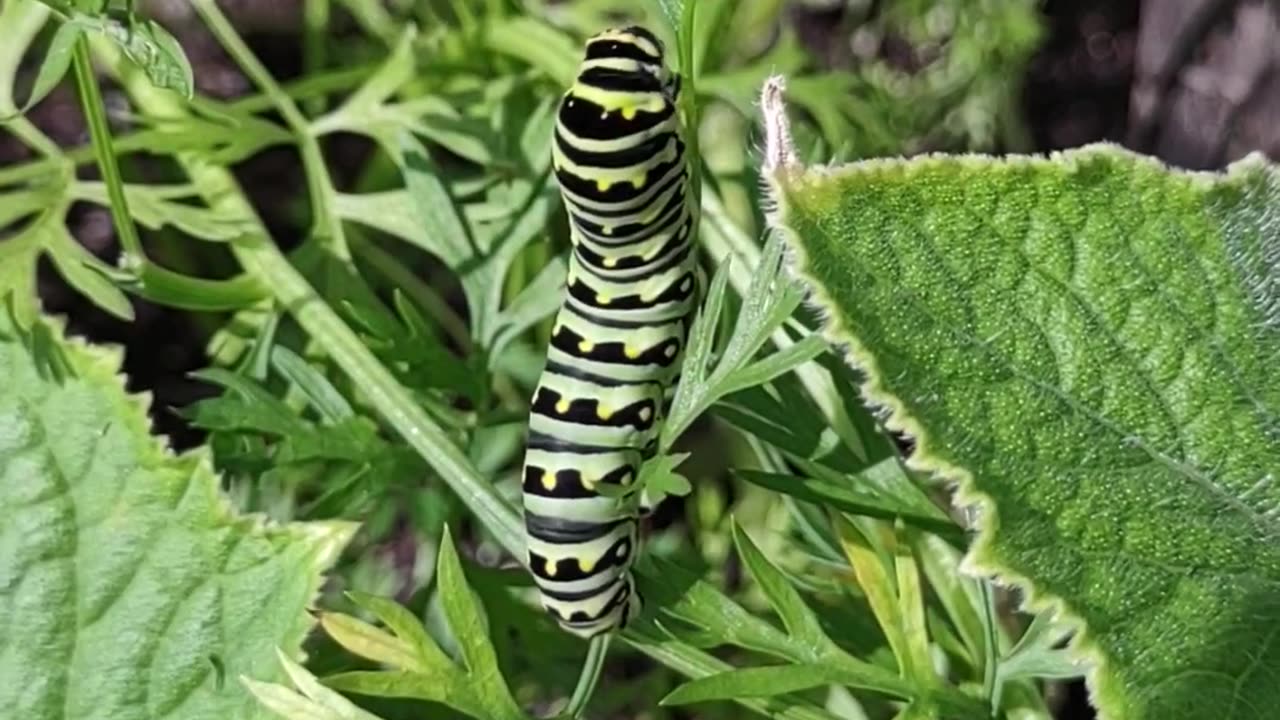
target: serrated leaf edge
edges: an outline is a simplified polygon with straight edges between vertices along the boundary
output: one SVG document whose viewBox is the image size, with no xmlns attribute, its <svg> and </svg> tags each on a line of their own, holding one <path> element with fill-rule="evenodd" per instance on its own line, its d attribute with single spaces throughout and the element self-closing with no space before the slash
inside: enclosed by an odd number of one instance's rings
<svg viewBox="0 0 1280 720">
<path fill-rule="evenodd" d="M 150 391 L 130 392 L 127 387 L 127 376 L 122 372 L 124 348 L 115 344 L 95 344 L 80 336 L 67 333 L 67 317 L 41 312 L 33 321 L 45 324 L 77 374 L 108 394 L 111 404 L 116 406 L 116 418 L 125 423 L 131 435 L 150 439 L 137 447 L 146 460 L 190 469 L 203 491 L 213 493 L 214 521 L 275 537 L 283 536 L 305 542 L 314 555 L 316 572 L 312 577 L 306 607 L 313 607 L 323 585 L 323 571 L 333 564 L 359 527 L 358 523 L 335 521 L 281 524 L 261 513 L 241 513 L 233 507 L 228 497 L 220 488 L 220 476 L 214 468 L 210 449 L 204 444 L 183 452 L 174 452 L 167 436 L 154 433 L 149 413 L 155 398 Z M 316 618 L 304 611 L 292 631 L 297 636 L 286 638 L 299 663 L 307 658 L 300 645 L 316 623 Z"/>
<path fill-rule="evenodd" d="M 1218 186 L 1243 182 L 1252 174 L 1268 170 L 1267 157 L 1256 151 L 1233 163 L 1221 172 L 1183 170 L 1112 143 L 1101 142 L 1045 155 L 928 154 L 910 158 L 877 158 L 836 166 L 805 168 L 796 163 L 794 152 L 782 148 L 766 149 L 766 169 L 762 174 L 768 225 L 784 237 L 786 269 L 808 289 L 804 303 L 818 314 L 821 334 L 846 364 L 861 370 L 866 378 L 858 390 L 868 406 L 885 409 L 884 426 L 891 431 L 907 433 L 916 440 L 916 450 L 905 460 L 909 468 L 942 478 L 950 488 L 957 508 L 965 512 L 977 533 L 961 561 L 961 571 L 973 577 L 985 579 L 1017 590 L 1020 600 L 1019 610 L 1035 614 L 1048 612 L 1073 632 L 1067 649 L 1075 661 L 1087 666 L 1085 677 L 1090 702 L 1103 720 L 1126 717 L 1129 693 L 1109 670 L 1110 662 L 1083 619 L 1066 600 L 1040 590 L 1032 579 L 999 562 L 994 549 L 999 522 L 995 499 L 977 488 L 970 470 L 950 463 L 931 451 L 932 439 L 918 420 L 909 414 L 899 397 L 886 390 L 877 360 L 831 310 L 837 305 L 808 271 L 809 261 L 786 222 L 788 211 L 782 185 L 802 188 L 807 178 L 820 177 L 823 182 L 895 168 L 909 171 L 945 163 L 978 166 L 996 163 L 1007 165 L 1060 164 L 1071 168 L 1088 159 L 1104 155 L 1188 177 L 1197 185 Z M 766 117 L 766 125 L 774 129 L 780 121 L 777 117 Z M 766 86 L 764 109 L 767 116 L 771 110 Z"/>
</svg>

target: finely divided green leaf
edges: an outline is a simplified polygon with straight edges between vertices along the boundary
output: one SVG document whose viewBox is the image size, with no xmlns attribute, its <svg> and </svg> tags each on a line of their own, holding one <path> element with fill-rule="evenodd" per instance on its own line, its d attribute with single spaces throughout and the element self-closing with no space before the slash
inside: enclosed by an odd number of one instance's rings
<svg viewBox="0 0 1280 720">
<path fill-rule="evenodd" d="M 530 17 L 514 17 L 487 23 L 485 30 L 485 41 L 489 49 L 519 58 L 545 73 L 560 87 L 566 88 L 573 82 L 582 50 L 578 43 L 549 24 Z"/>
<path fill-rule="evenodd" d="M 769 562 L 750 538 L 735 521 L 733 525 L 734 540 L 742 559 L 778 614 L 789 634 L 797 641 L 816 652 L 827 650 L 831 644 L 818 622 L 813 612 L 805 603 L 798 592 L 775 566 Z"/>
<path fill-rule="evenodd" d="M 1106 718 L 1268 718 L 1280 701 L 1280 644 L 1273 641 L 1280 614 L 1280 379 L 1274 367 L 1280 352 L 1280 171 L 1254 156 L 1221 175 L 1180 173 L 1113 147 L 1091 147 L 1050 159 L 933 158 L 870 162 L 812 172 L 785 165 L 772 178 L 799 271 L 815 289 L 833 340 L 850 346 L 850 360 L 867 372 L 869 397 L 892 410 L 890 425 L 917 436 L 916 463 L 960 481 L 962 501 L 984 501 L 980 535 L 968 562 L 1026 588 L 1034 608 L 1058 602 L 1087 628 L 1076 643 L 1101 665 L 1091 677 L 1094 698 Z"/>
<path fill-rule="evenodd" d="M 53 90 L 66 74 L 72 61 L 72 51 L 84 30 L 80 25 L 72 23 L 64 23 L 58 29 L 50 43 L 48 50 L 38 72 L 29 96 L 19 112 L 24 113 L 37 104 Z"/>
<path fill-rule="evenodd" d="M 266 683 L 245 678 L 243 683 L 262 705 L 276 716 L 288 720 L 380 720 L 375 716 L 362 710 L 336 692 L 321 685 L 318 680 L 302 667 L 282 654 L 280 660 L 294 689 L 278 684 Z"/>
<path fill-rule="evenodd" d="M 104 16 L 94 17 L 79 15 L 71 20 L 102 33 L 118 46 L 127 57 L 142 68 L 153 85 L 157 87 L 172 90 L 189 99 L 193 96 L 194 90 L 193 70 L 179 43 L 164 27 L 153 21 L 131 18 L 128 24 Z"/>
<path fill-rule="evenodd" d="M 678 705 L 742 697 L 766 697 L 804 690 L 824 685 L 841 684 L 842 674 L 838 670 L 820 665 L 797 664 L 743 668 L 707 676 L 685 683 L 662 699 L 661 705 Z"/>
<path fill-rule="evenodd" d="M 0 314 L 0 454 L 0 706 L 13 716 L 33 719 L 146 717 L 182 719 L 255 718 L 264 716 L 239 682 L 223 682 L 222 677 L 278 678 L 281 671 L 272 655 L 277 647 L 294 656 L 311 622 L 305 610 L 319 587 L 321 570 L 333 561 L 353 530 L 348 524 L 270 525 L 259 518 L 233 516 L 203 453 L 175 456 L 151 435 L 143 401 L 124 394 L 116 354 L 68 340 L 39 317 L 29 332 L 15 327 L 8 312 Z"/>
<path fill-rule="evenodd" d="M 388 670 L 346 672 L 326 678 L 326 684 L 335 688 L 368 695 L 434 700 L 448 705 L 470 716 L 487 720 L 527 720 L 511 694 L 502 675 L 481 607 L 467 581 L 447 528 L 437 559 L 437 575 L 442 608 L 451 635 L 457 639 L 460 661 L 456 663 L 445 654 L 416 618 L 394 602 L 367 595 L 352 595 L 353 601 L 374 614 L 388 626 L 390 633 L 346 615 L 327 615 L 323 621 L 325 629 L 346 649 L 358 655 L 388 665 Z"/>
</svg>

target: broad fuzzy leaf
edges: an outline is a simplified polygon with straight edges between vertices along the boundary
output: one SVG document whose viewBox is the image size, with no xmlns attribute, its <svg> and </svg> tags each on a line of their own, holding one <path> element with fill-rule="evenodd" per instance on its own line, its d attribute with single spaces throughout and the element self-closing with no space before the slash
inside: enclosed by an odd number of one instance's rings
<svg viewBox="0 0 1280 720">
<path fill-rule="evenodd" d="M 143 401 L 123 392 L 118 354 L 64 339 L 47 321 L 37 317 L 29 330 L 21 330 L 7 313 L 0 313 L 0 486 L 0 705 L 8 716 L 32 719 L 205 719 L 265 717 L 235 677 L 280 678 L 276 647 L 296 656 L 311 620 L 304 610 L 317 591 L 321 571 L 333 561 L 353 529 L 343 522 L 272 526 L 258 518 L 234 516 L 222 497 L 205 453 L 175 456 L 150 434 Z"/>
<path fill-rule="evenodd" d="M 867 375 L 866 396 L 891 410 L 889 425 L 917 437 L 915 464 L 959 482 L 961 501 L 980 504 L 980 536 L 967 558 L 970 568 L 1008 580 L 1027 591 L 1032 607 L 1060 604 L 1087 629 L 1075 641 L 1097 663 L 1089 681 L 1104 718 L 1265 718 L 1280 704 L 1280 646 L 1271 640 L 1280 615 L 1280 378 L 1280 171 L 1254 156 L 1220 175 L 1182 173 L 1113 147 L 1096 146 L 1046 159 L 965 157 L 865 162 L 835 169 L 803 170 L 794 163 L 773 84 L 764 98 L 772 185 L 796 265 L 827 317 L 827 333 Z"/>
</svg>

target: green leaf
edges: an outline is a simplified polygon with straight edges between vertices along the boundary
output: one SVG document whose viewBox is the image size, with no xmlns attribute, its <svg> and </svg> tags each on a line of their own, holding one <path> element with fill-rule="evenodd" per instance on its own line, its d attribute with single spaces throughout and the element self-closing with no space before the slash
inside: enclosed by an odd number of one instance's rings
<svg viewBox="0 0 1280 720">
<path fill-rule="evenodd" d="M 65 226 L 59 225 L 47 229 L 46 249 L 59 273 L 69 284 L 99 307 L 126 321 L 132 321 L 134 317 L 133 307 L 124 293 L 108 278 L 111 268 L 93 255 L 75 240 Z"/>
<path fill-rule="evenodd" d="M 362 710 L 336 692 L 325 687 L 303 667 L 281 654 L 279 659 L 290 681 L 296 690 L 281 684 L 266 683 L 246 678 L 242 680 L 245 686 L 266 709 L 285 720 L 380 720 L 375 716 Z"/>
<path fill-rule="evenodd" d="M 867 372 L 866 395 L 892 412 L 889 425 L 917 437 L 916 464 L 959 482 L 961 501 L 981 504 L 979 537 L 968 558 L 969 565 L 1025 588 L 1033 609 L 1059 605 L 1088 629 L 1074 641 L 1099 668 L 1089 676 L 1095 701 L 1107 716 L 1131 718 L 1269 717 L 1280 700 L 1280 650 L 1268 630 L 1280 622 L 1280 435 L 1280 311 L 1280 172 L 1255 155 L 1220 175 L 1181 173 L 1111 146 L 1093 146 L 1049 159 L 929 158 L 910 161 L 876 161 L 811 172 L 795 166 L 786 151 L 781 109 L 765 95 L 770 180 L 800 273 L 815 291 L 833 341 L 850 347 L 850 360 Z"/>
<path fill-rule="evenodd" d="M 253 227 L 241 217 L 199 206 L 183 203 L 176 200 L 194 194 L 193 189 L 186 185 L 168 186 L 125 184 L 124 191 L 131 215 L 138 224 L 153 229 L 160 229 L 171 226 L 191 236 L 214 242 L 234 241 L 253 231 Z M 77 181 L 69 191 L 74 198 L 108 206 L 110 201 L 107 189 L 103 183 L 94 181 Z M 203 125 L 187 127 L 187 132 L 206 137 L 220 131 Z M 238 129 L 239 134 L 248 134 L 248 129 Z M 149 150 L 159 152 L 161 148 L 153 146 Z"/>
<path fill-rule="evenodd" d="M 510 187 L 512 197 L 502 197 L 503 216 L 490 223 L 468 222 L 421 143 L 407 133 L 400 136 L 402 154 L 399 160 L 420 231 L 403 237 L 425 241 L 423 248 L 436 255 L 458 274 L 467 299 L 472 335 L 482 347 L 491 348 L 504 327 L 514 322 L 528 322 L 519 315 L 527 311 L 518 306 L 507 316 L 501 315 L 502 285 L 508 269 L 521 250 L 544 229 L 551 208 L 550 191 L 543 177 L 538 183 Z M 556 305 L 544 302 L 534 304 L 534 313 L 550 312 Z M 545 286 L 551 277 L 540 280 Z"/>
<path fill-rule="evenodd" d="M 805 340 L 753 364 L 752 359 L 772 334 L 793 314 L 801 299 L 795 284 L 781 275 L 783 244 L 780 238 L 772 237 L 767 243 L 731 335 L 713 370 L 707 367 L 713 348 L 731 265 L 728 259 L 718 268 L 702 310 L 692 326 L 681 381 L 677 389 L 667 421 L 662 431 L 660 447 L 666 451 L 698 416 L 724 396 L 776 378 L 819 355 L 825 344 L 820 340 Z"/>
<path fill-rule="evenodd" d="M 179 43 L 164 27 L 153 21 L 130 17 L 128 24 L 105 16 L 90 16 L 78 14 L 69 21 L 103 34 L 121 49 L 125 55 L 142 69 L 152 84 L 159 88 L 172 90 L 189 100 L 193 97 L 194 89 L 193 70 Z"/>
<path fill-rule="evenodd" d="M 390 601 L 366 595 L 354 595 L 353 600 L 379 617 L 392 630 L 391 634 L 345 615 L 326 615 L 323 627 L 346 649 L 363 657 L 389 665 L 390 670 L 345 672 L 325 679 L 331 687 L 368 695 L 424 699 L 441 702 L 473 717 L 489 720 L 527 720 L 502 676 L 481 607 L 468 585 L 447 527 L 437 558 L 437 575 L 442 605 L 450 634 L 458 640 L 461 664 L 450 660 L 417 620 L 403 608 Z"/>
<path fill-rule="evenodd" d="M 515 17 L 489 23 L 485 27 L 485 42 L 489 49 L 518 58 L 546 73 L 560 87 L 567 88 L 574 80 L 582 50 L 578 43 L 552 26 L 531 17 Z"/>
<path fill-rule="evenodd" d="M 754 484 L 824 507 L 829 507 L 853 514 L 887 520 L 900 519 L 907 523 L 946 537 L 954 544 L 963 541 L 963 531 L 923 499 L 921 503 L 903 502 L 877 489 L 873 483 L 876 476 L 892 473 L 898 464 L 897 459 L 889 459 L 857 475 L 837 479 L 825 472 L 813 477 L 749 470 L 734 470 L 735 475 Z"/>
<path fill-rule="evenodd" d="M 144 401 L 126 394 L 118 371 L 120 354 L 62 339 L 61 330 L 38 317 L 29 332 L 16 328 L 7 312 L 0 315 L 0 465 L 0 572 L 5 590 L 0 596 L 0 700 L 7 713 L 26 718 L 122 717 L 139 712 L 137 688 L 147 688 L 146 715 L 153 718 L 264 717 L 240 683 L 220 681 L 220 676 L 274 679 L 281 675 L 272 653 L 278 647 L 296 657 L 311 621 L 305 610 L 319 589 L 321 570 L 331 564 L 354 530 L 348 523 L 272 525 L 259 518 L 232 515 L 204 451 L 176 456 L 150 434 Z"/>
<path fill-rule="evenodd" d="M 416 27 L 409 26 L 404 29 L 386 60 L 373 75 L 334 112 L 334 116 L 342 116 L 341 120 L 332 120 L 339 126 L 353 126 L 369 120 L 368 113 L 385 104 L 405 85 L 414 78 L 415 58 L 413 51 L 413 43 L 417 33 Z M 318 122 L 323 123 L 330 120 L 326 119 Z"/>
<path fill-rule="evenodd" d="M 789 634 L 797 641 L 815 651 L 826 650 L 831 643 L 821 628 L 814 613 L 804 602 L 799 593 L 776 567 L 768 561 L 735 520 L 733 524 L 733 535 L 735 544 L 742 559 L 780 617 Z"/>
<path fill-rule="evenodd" d="M 208 279 L 190 276 L 170 270 L 150 261 L 145 260 L 125 271 L 127 275 L 121 278 L 121 284 L 130 291 L 154 303 L 199 312 L 224 312 L 246 309 L 268 297 L 267 292 L 255 277 L 245 274 L 221 280 Z"/>
<path fill-rule="evenodd" d="M 681 685 L 661 700 L 662 705 L 678 705 L 743 697 L 769 697 L 842 682 L 842 673 L 837 669 L 820 665 L 797 664 L 789 665 L 752 667 L 732 670 L 700 678 Z"/>
<path fill-rule="evenodd" d="M 81 26 L 73 23 L 64 23 L 58 29 L 51 41 L 32 87 L 30 95 L 20 110 L 20 114 L 25 113 L 48 95 L 65 76 L 71 65 L 74 47 L 84 30 Z"/>
<path fill-rule="evenodd" d="M 718 394 L 724 396 L 751 387 L 765 384 L 807 362 L 816 358 L 826 349 L 826 341 L 819 336 L 813 335 L 753 363 L 727 374 L 717 388 Z"/>
<path fill-rule="evenodd" d="M 498 357 L 509 344 L 540 321 L 554 314 L 562 306 L 567 267 L 563 259 L 556 258 L 545 266 L 535 277 L 502 311 L 496 324 L 500 329 L 495 334 L 490 352 L 490 363 L 491 367 L 498 361 Z"/>
<path fill-rule="evenodd" d="M 693 488 L 687 478 L 676 472 L 676 468 L 688 457 L 690 453 L 678 453 L 669 455 L 658 455 L 642 464 L 637 483 L 630 488 L 625 488 L 623 492 L 628 492 L 633 488 L 640 488 L 649 505 L 655 507 L 668 496 L 684 496 L 689 494 Z M 612 485 L 608 489 L 614 489 Z"/>
<path fill-rule="evenodd" d="M 403 606 L 389 599 L 358 592 L 348 592 L 347 595 L 360 607 L 372 613 L 391 630 L 397 638 L 408 643 L 413 647 L 418 658 L 430 666 L 442 665 L 448 662 L 447 658 L 416 617 Z"/>
<path fill-rule="evenodd" d="M 350 616 L 339 613 L 326 613 L 320 618 L 321 626 L 335 641 L 354 654 L 380 663 L 421 673 L 429 672 L 431 668 L 420 663 L 419 657 L 412 646 L 388 633 Z"/>
<path fill-rule="evenodd" d="M 282 345 L 274 345 L 271 349 L 271 363 L 273 368 L 291 383 L 300 389 L 310 402 L 328 423 L 334 423 L 354 417 L 354 412 L 350 404 L 346 399 L 321 372 L 296 353 Z"/>
</svg>

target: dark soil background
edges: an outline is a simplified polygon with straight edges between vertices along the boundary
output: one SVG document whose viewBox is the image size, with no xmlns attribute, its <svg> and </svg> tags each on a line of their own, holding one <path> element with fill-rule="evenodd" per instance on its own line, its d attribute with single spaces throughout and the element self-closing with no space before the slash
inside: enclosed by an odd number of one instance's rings
<svg viewBox="0 0 1280 720">
<path fill-rule="evenodd" d="M 1046 41 L 1028 69 L 1024 84 L 1023 115 L 1038 152 L 1069 148 L 1100 140 L 1113 141 L 1188 169 L 1217 169 L 1255 149 L 1280 159 L 1280 4 L 1271 0 L 1049 0 L 1041 6 L 1047 29 Z M 97 341 L 126 346 L 125 368 L 133 390 L 154 393 L 153 415 L 159 431 L 169 435 L 177 446 L 189 446 L 201 439 L 173 412 L 210 392 L 186 374 L 205 365 L 204 348 L 209 330 L 186 315 L 135 301 L 137 321 L 130 324 L 114 320 L 71 293 L 47 267 L 42 269 L 40 288 L 46 310 L 69 318 L 73 330 Z M 261 57 L 279 78 L 295 77 L 300 65 L 298 0 L 230 0 L 223 3 Z M 197 26 L 185 1 L 153 0 L 148 6 L 180 36 L 193 63 L 201 92 L 226 98 L 248 91 L 248 84 L 205 33 L 181 30 Z M 291 153 L 266 153 L 238 169 L 250 196 L 267 210 L 274 199 L 303 185 Z M 63 88 L 33 114 L 33 119 L 61 142 L 75 145 L 88 139 L 73 95 Z M 109 217 L 104 209 L 79 209 L 72 226 L 81 241 L 101 256 L 113 259 L 116 251 Z M 1062 688 L 1061 718 L 1092 718 L 1082 684 Z M 25 151 L 0 133 L 0 165 L 22 160 Z"/>
</svg>

